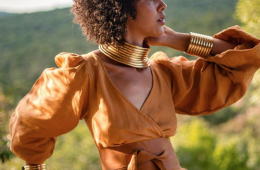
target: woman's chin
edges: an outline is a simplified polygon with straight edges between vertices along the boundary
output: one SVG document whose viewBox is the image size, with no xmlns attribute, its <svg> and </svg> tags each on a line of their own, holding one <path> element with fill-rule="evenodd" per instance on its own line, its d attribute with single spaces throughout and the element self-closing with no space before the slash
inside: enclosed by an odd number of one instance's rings
<svg viewBox="0 0 260 170">
<path fill-rule="evenodd" d="M 163 35 L 164 33 L 164 31 L 163 26 L 162 28 L 155 32 L 153 36 L 152 34 L 152 37 L 158 37 Z"/>
</svg>

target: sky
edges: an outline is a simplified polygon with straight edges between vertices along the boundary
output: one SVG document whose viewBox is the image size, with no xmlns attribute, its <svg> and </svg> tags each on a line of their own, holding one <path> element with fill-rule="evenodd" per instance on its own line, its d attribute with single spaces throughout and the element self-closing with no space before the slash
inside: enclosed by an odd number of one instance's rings
<svg viewBox="0 0 260 170">
<path fill-rule="evenodd" d="M 41 11 L 51 10 L 56 8 L 60 8 L 72 6 L 73 0 L 0 0 L 0 10 L 1 12 L 20 13 L 27 13 Z"/>
</svg>

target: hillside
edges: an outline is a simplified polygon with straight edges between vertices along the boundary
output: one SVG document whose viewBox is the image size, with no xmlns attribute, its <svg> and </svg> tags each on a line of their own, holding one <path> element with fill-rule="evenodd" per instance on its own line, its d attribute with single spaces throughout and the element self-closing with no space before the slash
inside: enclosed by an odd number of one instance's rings
<svg viewBox="0 0 260 170">
<path fill-rule="evenodd" d="M 54 56 L 59 53 L 64 51 L 78 53 L 80 54 L 88 52 L 98 47 L 90 43 L 85 41 L 85 37 L 81 36 L 81 32 L 77 25 L 72 24 L 73 17 L 68 8 L 45 12 L 41 12 L 28 14 L 6 15 L 0 12 L 0 49 L 1 53 L 0 72 L 0 86 L 4 94 L 10 98 L 13 98 L 15 103 L 25 94 L 30 90 L 30 88 L 45 67 L 51 67 L 55 66 L 54 60 Z M 233 17 L 234 9 L 237 0 L 231 0 L 227 1 L 223 0 L 213 1 L 202 0 L 198 1 L 186 0 L 164 0 L 168 5 L 166 12 L 166 21 L 168 26 L 178 31 L 185 32 L 193 31 L 211 35 L 225 28 L 238 23 Z M 151 54 L 155 51 L 160 50 L 164 51 L 170 56 L 183 54 L 170 49 L 157 47 L 152 49 Z"/>
<path fill-rule="evenodd" d="M 0 12 L 0 18 L 12 15 L 16 15 L 15 14 L 3 12 Z"/>
</svg>

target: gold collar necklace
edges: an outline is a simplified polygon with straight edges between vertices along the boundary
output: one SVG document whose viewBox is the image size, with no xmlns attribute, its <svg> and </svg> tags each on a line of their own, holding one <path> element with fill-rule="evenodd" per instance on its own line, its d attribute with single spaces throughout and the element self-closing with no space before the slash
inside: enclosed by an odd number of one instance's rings
<svg viewBox="0 0 260 170">
<path fill-rule="evenodd" d="M 100 51 L 108 57 L 114 60 L 123 64 L 131 66 L 137 68 L 145 68 L 150 66 L 150 62 L 148 57 L 147 57 L 150 50 L 149 46 L 147 44 L 148 48 L 139 47 L 128 43 L 126 42 L 122 45 L 120 45 L 117 47 L 110 45 L 99 45 L 99 47 Z"/>
</svg>

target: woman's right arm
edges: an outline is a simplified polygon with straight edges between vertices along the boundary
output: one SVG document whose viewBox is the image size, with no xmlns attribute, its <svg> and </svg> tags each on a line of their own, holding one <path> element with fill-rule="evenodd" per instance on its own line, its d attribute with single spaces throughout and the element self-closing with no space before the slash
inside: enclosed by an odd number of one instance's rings
<svg viewBox="0 0 260 170">
<path fill-rule="evenodd" d="M 86 105 L 86 96 L 88 85 L 88 73 L 86 70 L 85 62 L 83 58 L 75 54 L 63 53 L 56 56 L 55 61 L 60 68 L 51 68 L 45 70 L 33 86 L 30 92 L 20 101 L 11 118 L 10 123 L 11 145 L 11 151 L 17 155 L 17 156 L 26 161 L 27 164 L 41 164 L 52 155 L 57 136 L 66 133 L 75 128 L 79 120 L 85 117 L 84 108 Z"/>
</svg>

